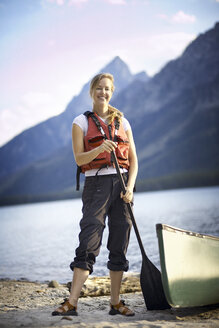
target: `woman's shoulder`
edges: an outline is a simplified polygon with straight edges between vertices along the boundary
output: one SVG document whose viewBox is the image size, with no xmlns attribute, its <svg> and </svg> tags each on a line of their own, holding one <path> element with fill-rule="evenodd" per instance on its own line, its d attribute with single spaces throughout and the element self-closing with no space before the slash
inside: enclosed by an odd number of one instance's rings
<svg viewBox="0 0 219 328">
<path fill-rule="evenodd" d="M 83 131 L 84 132 L 86 132 L 88 123 L 87 120 L 86 116 L 83 114 L 81 114 L 77 116 L 73 119 L 73 123 L 71 124 L 75 124 L 79 126 Z"/>
<path fill-rule="evenodd" d="M 131 129 L 130 123 L 129 123 L 128 119 L 127 119 L 123 116 L 122 118 L 122 122 L 124 130 L 126 131 L 130 129 Z"/>
<path fill-rule="evenodd" d="M 73 123 L 77 123 L 78 121 L 82 121 L 86 119 L 85 115 L 83 114 L 81 114 L 79 115 L 75 117 L 74 116 Z"/>
</svg>

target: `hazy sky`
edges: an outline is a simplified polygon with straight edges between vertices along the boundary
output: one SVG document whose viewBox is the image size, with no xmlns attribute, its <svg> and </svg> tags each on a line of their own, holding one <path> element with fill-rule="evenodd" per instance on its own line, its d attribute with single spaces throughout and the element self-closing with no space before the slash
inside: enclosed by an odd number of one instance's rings
<svg viewBox="0 0 219 328">
<path fill-rule="evenodd" d="M 144 70 L 151 76 L 158 72 L 166 62 L 179 56 L 188 44 L 201 33 L 213 27 L 219 16 L 219 0 L 73 0 L 0 0 L 0 146 L 22 130 L 63 111 L 68 103 L 88 80 L 117 55 L 127 63 L 133 73 Z"/>
</svg>

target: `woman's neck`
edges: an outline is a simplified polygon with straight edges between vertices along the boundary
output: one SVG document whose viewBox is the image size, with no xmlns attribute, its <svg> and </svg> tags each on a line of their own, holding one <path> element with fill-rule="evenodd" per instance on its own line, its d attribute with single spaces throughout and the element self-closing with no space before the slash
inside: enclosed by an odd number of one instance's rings
<svg viewBox="0 0 219 328">
<path fill-rule="evenodd" d="M 94 112 L 99 116 L 105 119 L 105 117 L 106 119 L 109 113 L 108 108 L 108 104 L 107 106 L 101 107 L 93 106 L 93 112 Z"/>
</svg>

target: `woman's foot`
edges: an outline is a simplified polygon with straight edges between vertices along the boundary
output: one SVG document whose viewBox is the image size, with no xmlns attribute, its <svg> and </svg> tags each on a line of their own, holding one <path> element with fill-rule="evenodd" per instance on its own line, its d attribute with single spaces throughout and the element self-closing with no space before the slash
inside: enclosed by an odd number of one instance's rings
<svg viewBox="0 0 219 328">
<path fill-rule="evenodd" d="M 71 316 L 78 316 L 77 309 L 77 307 L 72 305 L 72 304 L 69 303 L 69 300 L 65 300 L 59 308 L 52 312 L 52 316 L 63 316 L 61 315 L 68 316 L 68 315 Z"/>
<path fill-rule="evenodd" d="M 110 315 L 114 315 L 119 314 L 127 316 L 134 316 L 135 314 L 134 312 L 129 309 L 129 308 L 125 306 L 125 302 L 126 301 L 122 300 L 116 305 L 114 305 L 110 304 L 110 308 L 111 308 L 109 312 Z"/>
</svg>

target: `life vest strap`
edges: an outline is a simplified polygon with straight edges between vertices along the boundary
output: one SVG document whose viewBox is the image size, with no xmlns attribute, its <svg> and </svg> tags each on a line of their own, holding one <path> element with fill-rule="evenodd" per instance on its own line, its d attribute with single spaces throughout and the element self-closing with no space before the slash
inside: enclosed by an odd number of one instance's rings
<svg viewBox="0 0 219 328">
<path fill-rule="evenodd" d="M 107 137 L 103 129 L 99 120 L 94 113 L 90 111 L 87 111 L 83 113 L 87 118 L 87 120 L 90 116 L 92 118 L 95 124 L 100 132 L 104 137 L 106 140 L 107 138 Z M 82 172 L 81 167 L 77 166 L 76 177 L 76 191 L 79 191 L 80 189 L 80 173 Z M 114 122 L 115 128 L 115 132 L 114 139 L 115 143 L 117 139 L 117 134 L 120 126 L 120 122 L 119 122 L 118 118 L 115 118 Z M 112 140 L 111 129 L 112 129 L 111 125 L 108 125 L 109 132 L 110 136 L 111 141 Z M 107 166 L 103 165 L 97 172 L 98 175 L 98 172 L 103 168 Z"/>
</svg>

